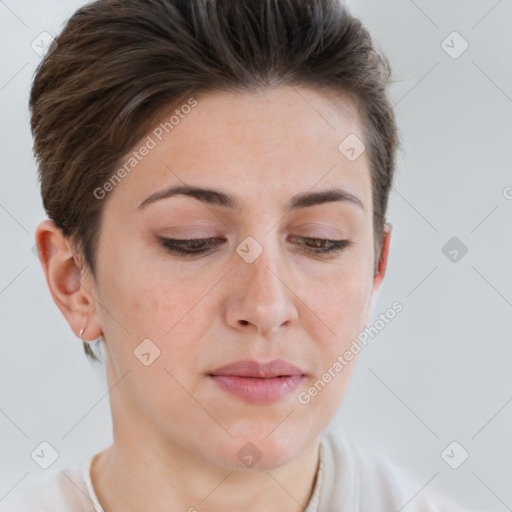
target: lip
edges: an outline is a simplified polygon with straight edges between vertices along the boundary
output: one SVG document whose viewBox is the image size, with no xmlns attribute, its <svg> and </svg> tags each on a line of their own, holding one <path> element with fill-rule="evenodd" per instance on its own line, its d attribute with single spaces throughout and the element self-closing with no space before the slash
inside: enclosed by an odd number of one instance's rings
<svg viewBox="0 0 512 512">
<path fill-rule="evenodd" d="M 300 375 L 305 374 L 301 369 L 281 359 L 277 359 L 266 363 L 262 363 L 252 360 L 241 360 L 218 368 L 209 374 L 216 376 L 229 376 L 250 377 L 269 378 L 281 376 Z"/>
<path fill-rule="evenodd" d="M 285 361 L 279 359 L 264 363 L 252 360 L 242 360 L 221 367 L 209 373 L 208 377 L 226 392 L 250 403 L 268 404 L 280 400 L 295 390 L 306 376 L 299 368 Z"/>
</svg>

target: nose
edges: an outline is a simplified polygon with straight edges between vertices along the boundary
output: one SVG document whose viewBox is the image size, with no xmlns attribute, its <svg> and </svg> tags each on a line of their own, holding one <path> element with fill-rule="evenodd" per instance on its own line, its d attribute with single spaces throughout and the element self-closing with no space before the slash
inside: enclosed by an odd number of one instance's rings
<svg viewBox="0 0 512 512">
<path fill-rule="evenodd" d="M 263 252 L 251 263 L 247 263 L 242 258 L 236 263 L 237 267 L 232 278 L 236 280 L 234 291 L 229 298 L 226 315 L 227 324 L 237 329 L 250 330 L 263 337 L 270 337 L 278 335 L 280 330 L 291 327 L 298 317 L 296 305 L 297 297 L 293 289 L 292 278 L 283 257 L 264 248 Z"/>
</svg>

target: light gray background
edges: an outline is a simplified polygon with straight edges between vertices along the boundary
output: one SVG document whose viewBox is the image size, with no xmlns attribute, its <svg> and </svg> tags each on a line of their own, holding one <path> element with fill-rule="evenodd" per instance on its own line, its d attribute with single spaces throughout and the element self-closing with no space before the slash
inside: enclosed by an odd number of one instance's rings
<svg viewBox="0 0 512 512">
<path fill-rule="evenodd" d="M 398 299 L 405 309 L 363 349 L 350 390 L 336 419 L 355 441 L 384 452 L 413 471 L 424 485 L 437 486 L 467 505 L 489 511 L 512 510 L 512 271 L 512 198 L 512 163 L 512 0 L 478 0 L 350 0 L 349 5 L 368 27 L 377 45 L 388 55 L 398 80 L 391 90 L 405 149 L 399 155 L 398 172 L 390 202 L 389 219 L 394 226 L 387 275 L 375 309 L 375 318 Z M 60 454 L 51 470 L 73 464 L 110 443 L 111 425 L 106 383 L 102 367 L 92 367 L 83 354 L 81 346 L 50 297 L 39 262 L 33 252 L 35 226 L 44 218 L 32 154 L 27 103 L 30 83 L 39 59 L 30 44 L 43 30 L 57 35 L 64 21 L 83 1 L 28 1 L 0 0 L 0 27 L 3 39 L 0 49 L 1 156 L 0 221 L 2 248 L 0 275 L 1 353 L 0 440 L 0 499 L 28 474 L 43 473 L 29 455 L 42 440 L 50 442 Z M 469 459 L 457 470 L 450 469 L 440 454 L 453 440 L 469 451 Z M 454 60 L 440 45 L 455 30 L 470 44 L 468 50 Z M 458 262 L 449 261 L 441 249 L 455 235 L 469 250 Z M 447 40 L 456 52 L 460 42 Z"/>
</svg>

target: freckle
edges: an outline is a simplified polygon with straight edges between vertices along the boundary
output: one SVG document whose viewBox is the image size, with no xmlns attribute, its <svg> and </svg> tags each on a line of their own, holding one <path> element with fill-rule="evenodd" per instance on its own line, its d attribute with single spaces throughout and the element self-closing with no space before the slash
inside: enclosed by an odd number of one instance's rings
<svg viewBox="0 0 512 512">
<path fill-rule="evenodd" d="M 133 299 L 132 310 L 132 311 L 136 311 L 138 310 L 140 306 L 140 303 L 136 294 Z"/>
</svg>

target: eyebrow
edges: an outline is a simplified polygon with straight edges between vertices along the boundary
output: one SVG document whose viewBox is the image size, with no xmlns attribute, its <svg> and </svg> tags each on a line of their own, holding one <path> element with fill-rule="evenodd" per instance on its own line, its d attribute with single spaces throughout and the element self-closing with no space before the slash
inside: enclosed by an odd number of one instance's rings
<svg viewBox="0 0 512 512">
<path fill-rule="evenodd" d="M 186 185 L 180 185 L 176 186 L 172 186 L 152 194 L 142 201 L 137 209 L 142 209 L 151 204 L 157 201 L 179 195 L 182 195 L 194 198 L 204 203 L 215 205 L 232 209 L 241 209 L 241 203 L 236 197 L 229 193 L 219 190 Z M 348 202 L 354 204 L 364 210 L 364 206 L 362 202 L 358 197 L 347 190 L 342 188 L 333 188 L 322 191 L 299 193 L 291 198 L 287 207 L 291 210 L 313 206 L 330 202 Z"/>
</svg>

